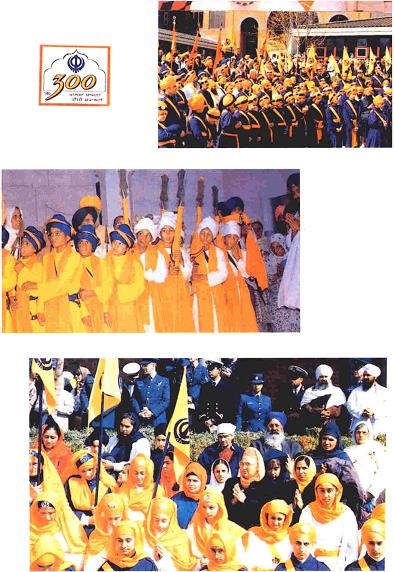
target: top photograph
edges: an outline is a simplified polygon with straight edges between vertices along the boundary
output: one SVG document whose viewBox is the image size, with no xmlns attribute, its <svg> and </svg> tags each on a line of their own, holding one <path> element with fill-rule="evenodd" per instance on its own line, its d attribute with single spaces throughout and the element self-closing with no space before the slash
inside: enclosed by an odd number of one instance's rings
<svg viewBox="0 0 394 572">
<path fill-rule="evenodd" d="M 273 148 L 331 148 L 392 147 L 392 1 L 327 1 L 269 0 L 247 1 L 218 0 L 158 1 L 158 148 L 164 148 Z"/>
</svg>

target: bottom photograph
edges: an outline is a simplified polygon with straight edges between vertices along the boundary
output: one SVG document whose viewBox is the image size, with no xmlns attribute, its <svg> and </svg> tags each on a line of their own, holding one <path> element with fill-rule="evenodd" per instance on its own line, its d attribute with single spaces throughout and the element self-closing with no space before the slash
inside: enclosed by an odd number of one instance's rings
<svg viewBox="0 0 394 572">
<path fill-rule="evenodd" d="M 29 402 L 30 570 L 77 570 L 94 571 L 117 570 L 215 570 L 219 571 L 322 570 L 385 570 L 385 546 L 386 430 L 388 401 L 385 358 L 137 358 L 30 358 L 29 363 Z"/>
</svg>

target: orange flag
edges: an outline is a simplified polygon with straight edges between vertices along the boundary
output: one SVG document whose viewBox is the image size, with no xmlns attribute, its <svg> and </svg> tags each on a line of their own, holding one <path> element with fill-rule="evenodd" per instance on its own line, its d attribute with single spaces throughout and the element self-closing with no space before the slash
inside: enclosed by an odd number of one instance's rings
<svg viewBox="0 0 394 572">
<path fill-rule="evenodd" d="M 215 59 L 213 67 L 214 71 L 222 58 L 222 52 L 221 47 L 222 49 L 221 38 L 222 28 L 220 28 L 219 33 L 217 46 Z"/>
<path fill-rule="evenodd" d="M 309 11 L 312 7 L 314 3 L 314 0 L 306 1 L 302 1 L 300 0 L 299 2 L 306 12 L 310 12 Z"/>
<path fill-rule="evenodd" d="M 178 395 L 177 400 L 172 416 L 168 425 L 167 430 L 170 434 L 169 442 L 174 446 L 174 471 L 177 482 L 179 482 L 180 477 L 186 467 L 190 461 L 190 437 L 189 428 L 188 405 L 188 400 L 186 378 L 186 367 L 184 367 L 183 376 Z"/>
</svg>

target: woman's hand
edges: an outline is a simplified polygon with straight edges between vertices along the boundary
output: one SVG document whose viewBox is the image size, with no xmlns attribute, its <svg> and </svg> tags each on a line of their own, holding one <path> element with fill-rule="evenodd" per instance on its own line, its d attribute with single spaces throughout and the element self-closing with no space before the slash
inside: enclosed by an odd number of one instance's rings
<svg viewBox="0 0 394 572">
<path fill-rule="evenodd" d="M 82 319 L 82 323 L 88 328 L 91 328 L 92 326 L 92 320 L 91 316 L 87 316 L 80 318 Z"/>
<path fill-rule="evenodd" d="M 102 462 L 103 465 L 106 470 L 112 470 L 114 466 L 114 464 L 110 461 L 106 459 L 103 459 Z"/>
<path fill-rule="evenodd" d="M 112 318 L 110 314 L 108 312 L 104 312 L 104 322 L 111 330 L 113 323 Z"/>
<path fill-rule="evenodd" d="M 294 477 L 294 467 L 295 463 L 293 459 L 288 455 L 287 456 L 285 466 L 286 469 L 289 473 L 291 477 Z"/>
<path fill-rule="evenodd" d="M 296 488 L 295 493 L 294 499 L 294 503 L 301 511 L 304 505 L 300 490 Z"/>
<path fill-rule="evenodd" d="M 239 502 L 244 503 L 246 499 L 246 495 L 245 494 L 241 489 L 238 483 L 233 487 L 233 497 Z"/>
</svg>

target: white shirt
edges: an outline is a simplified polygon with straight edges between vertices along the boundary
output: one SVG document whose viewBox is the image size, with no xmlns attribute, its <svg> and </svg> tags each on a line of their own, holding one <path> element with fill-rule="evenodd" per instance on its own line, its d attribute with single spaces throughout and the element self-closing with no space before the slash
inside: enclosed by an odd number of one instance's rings
<svg viewBox="0 0 394 572">
<path fill-rule="evenodd" d="M 373 428 L 375 436 L 382 433 L 382 434 L 386 433 L 387 401 L 387 389 L 375 382 L 369 390 L 365 391 L 363 390 L 362 386 L 355 388 L 351 393 L 348 399 L 346 406 L 352 418 L 351 423 L 350 431 L 352 431 L 356 423 L 361 420 L 367 420 L 362 415 L 363 409 L 371 408 L 374 414 L 369 420 Z"/>
<path fill-rule="evenodd" d="M 337 406 L 342 405 L 346 403 L 346 398 L 341 388 L 335 386 L 330 382 L 327 388 L 323 389 L 316 389 L 315 386 L 308 388 L 305 392 L 302 398 L 300 406 L 308 405 L 312 400 L 325 395 L 330 395 L 326 407 Z"/>
</svg>

